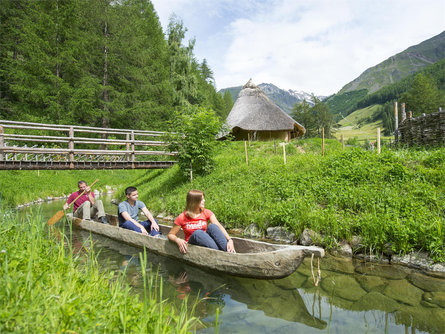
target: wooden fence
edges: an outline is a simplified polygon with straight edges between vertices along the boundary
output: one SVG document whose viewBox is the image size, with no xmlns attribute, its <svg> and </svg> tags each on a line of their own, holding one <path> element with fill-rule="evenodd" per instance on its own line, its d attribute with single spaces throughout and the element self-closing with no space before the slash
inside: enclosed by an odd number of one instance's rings
<svg viewBox="0 0 445 334">
<path fill-rule="evenodd" d="M 175 163 L 173 159 L 177 152 L 169 152 L 165 150 L 168 143 L 161 140 L 166 132 L 119 129 L 108 129 L 93 127 L 36 123 L 0 120 L 0 169 L 26 169 L 30 170 L 45 169 L 142 169 L 153 168 L 169 168 Z M 163 157 L 163 161 L 159 160 L 158 156 Z M 153 148 L 147 151 L 147 147 Z"/>
<path fill-rule="evenodd" d="M 396 141 L 398 145 L 407 146 L 445 146 L 445 110 L 433 113 L 424 115 L 414 118 L 409 117 L 403 120 L 398 129 L 398 133 L 396 137 Z"/>
</svg>

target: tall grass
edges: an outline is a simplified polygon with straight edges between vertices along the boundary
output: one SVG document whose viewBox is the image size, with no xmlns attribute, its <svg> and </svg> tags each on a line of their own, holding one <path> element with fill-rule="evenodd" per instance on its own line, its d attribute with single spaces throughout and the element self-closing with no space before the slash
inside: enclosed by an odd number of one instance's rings
<svg viewBox="0 0 445 334">
<path fill-rule="evenodd" d="M 384 146 L 381 154 L 359 148 L 347 148 L 343 151 L 339 142 L 328 140 L 325 155 L 321 155 L 321 139 L 294 141 L 287 145 L 287 164 L 283 163 L 282 148 L 277 148 L 276 154 L 273 142 L 255 142 L 248 148 L 249 164 L 245 162 L 244 143 L 236 142 L 226 146 L 219 153 L 215 170 L 209 175 L 195 178 L 192 185 L 187 179 L 181 179 L 179 172 L 176 168 L 160 172 L 155 175 L 147 173 L 141 180 L 141 197 L 153 211 L 178 215 L 185 207 L 185 195 L 190 188 L 202 189 L 206 194 L 206 204 L 227 227 L 245 227 L 253 223 L 263 230 L 271 226 L 284 226 L 298 235 L 307 227 L 321 234 L 322 244 L 327 247 L 334 247 L 344 240 L 350 240 L 355 235 L 361 236 L 364 246 L 377 252 L 387 251 L 389 246 L 396 253 L 406 253 L 417 250 L 426 250 L 436 261 L 445 261 L 445 214 L 445 148 L 425 150 L 417 149 L 390 150 Z"/>
<path fill-rule="evenodd" d="M 94 252 L 75 255 L 65 236 L 59 241 L 47 227 L 46 222 L 36 213 L 23 218 L 11 211 L 2 210 L 0 214 L 0 332 L 45 333 L 82 333 L 86 332 L 109 333 L 184 333 L 192 331 L 200 322 L 187 307 L 185 302 L 179 310 L 173 302 L 168 302 L 162 298 L 162 280 L 158 280 L 157 275 L 147 274 L 144 265 L 141 270 L 144 281 L 144 298 L 132 292 L 121 273 L 99 271 Z M 140 263 L 146 264 L 146 254 Z"/>
</svg>

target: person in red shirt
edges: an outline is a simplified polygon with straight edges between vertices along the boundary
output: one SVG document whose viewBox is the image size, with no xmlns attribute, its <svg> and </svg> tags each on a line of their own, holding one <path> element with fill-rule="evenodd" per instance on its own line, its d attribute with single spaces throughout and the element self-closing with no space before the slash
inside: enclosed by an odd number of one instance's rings
<svg viewBox="0 0 445 334">
<path fill-rule="evenodd" d="M 169 240 L 175 242 L 180 250 L 183 254 L 187 253 L 187 245 L 188 243 L 224 251 L 235 253 L 233 241 L 223 226 L 218 221 L 213 212 L 205 208 L 205 200 L 204 193 L 199 190 L 190 190 L 187 194 L 185 211 L 177 217 L 173 226 L 168 235 Z M 184 234 L 184 239 L 179 238 L 177 234 L 182 227 Z"/>
<path fill-rule="evenodd" d="M 78 188 L 79 190 L 71 194 L 66 202 L 63 207 L 64 210 L 67 210 L 70 204 L 84 191 L 83 195 L 78 198 L 74 203 L 73 208 L 73 216 L 86 220 L 90 220 L 92 216 L 101 222 L 105 224 L 109 224 L 104 210 L 103 204 L 101 200 L 95 200 L 94 194 L 89 187 L 85 181 L 78 181 Z"/>
</svg>

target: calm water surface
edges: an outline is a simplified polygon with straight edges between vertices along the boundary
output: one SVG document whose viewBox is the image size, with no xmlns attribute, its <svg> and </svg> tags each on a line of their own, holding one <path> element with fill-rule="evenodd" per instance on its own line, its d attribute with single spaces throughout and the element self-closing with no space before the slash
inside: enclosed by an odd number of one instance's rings
<svg viewBox="0 0 445 334">
<path fill-rule="evenodd" d="M 200 333 L 215 333 L 211 323 L 215 320 L 217 307 L 219 310 L 219 333 L 445 333 L 445 276 L 441 275 L 431 276 L 402 266 L 380 265 L 347 259 L 332 257 L 326 257 L 320 260 L 321 281 L 315 286 L 312 274 L 310 257 L 306 259 L 296 272 L 287 278 L 274 280 L 261 280 L 241 278 L 207 272 L 179 262 L 149 253 L 147 270 L 158 271 L 164 283 L 164 297 L 180 302 L 187 294 L 192 301 L 197 295 L 205 300 L 197 306 L 197 314 L 209 328 L 199 330 Z M 139 255 L 140 249 L 119 243 L 110 239 L 84 231 L 74 230 L 72 236 L 73 244 L 76 249 L 90 248 L 93 240 L 93 248 L 99 253 L 98 258 L 99 262 L 104 269 L 110 271 L 125 270 L 129 282 L 137 293 L 142 292 Z M 43 215 L 48 218 L 61 208 L 63 202 L 55 201 L 39 205 Z M 110 203 L 111 197 L 102 197 L 107 212 L 116 213 L 116 207 Z M 317 259 L 313 264 L 314 279 L 317 278 Z M 57 228 L 65 228 L 59 222 Z"/>
</svg>

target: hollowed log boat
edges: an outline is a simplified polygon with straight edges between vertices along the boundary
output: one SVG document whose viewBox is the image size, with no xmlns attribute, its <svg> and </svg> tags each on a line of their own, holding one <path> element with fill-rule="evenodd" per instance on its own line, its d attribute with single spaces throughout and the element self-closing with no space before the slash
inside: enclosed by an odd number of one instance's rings
<svg viewBox="0 0 445 334">
<path fill-rule="evenodd" d="M 146 249 L 151 252 L 179 260 L 204 269 L 221 272 L 237 276 L 264 279 L 272 279 L 285 277 L 291 274 L 299 267 L 305 256 L 314 254 L 315 257 L 324 257 L 324 249 L 313 246 L 305 246 L 277 244 L 237 237 L 232 237 L 236 253 L 231 253 L 189 244 L 186 254 L 182 254 L 175 243 L 168 240 L 167 235 L 172 226 L 159 224 L 162 237 L 152 237 L 126 229 L 118 227 L 118 216 L 106 214 L 111 225 L 107 225 L 91 220 L 83 220 L 79 218 L 69 217 L 74 227 L 93 232 L 130 245 Z M 184 238 L 181 230 L 177 236 Z"/>
</svg>

